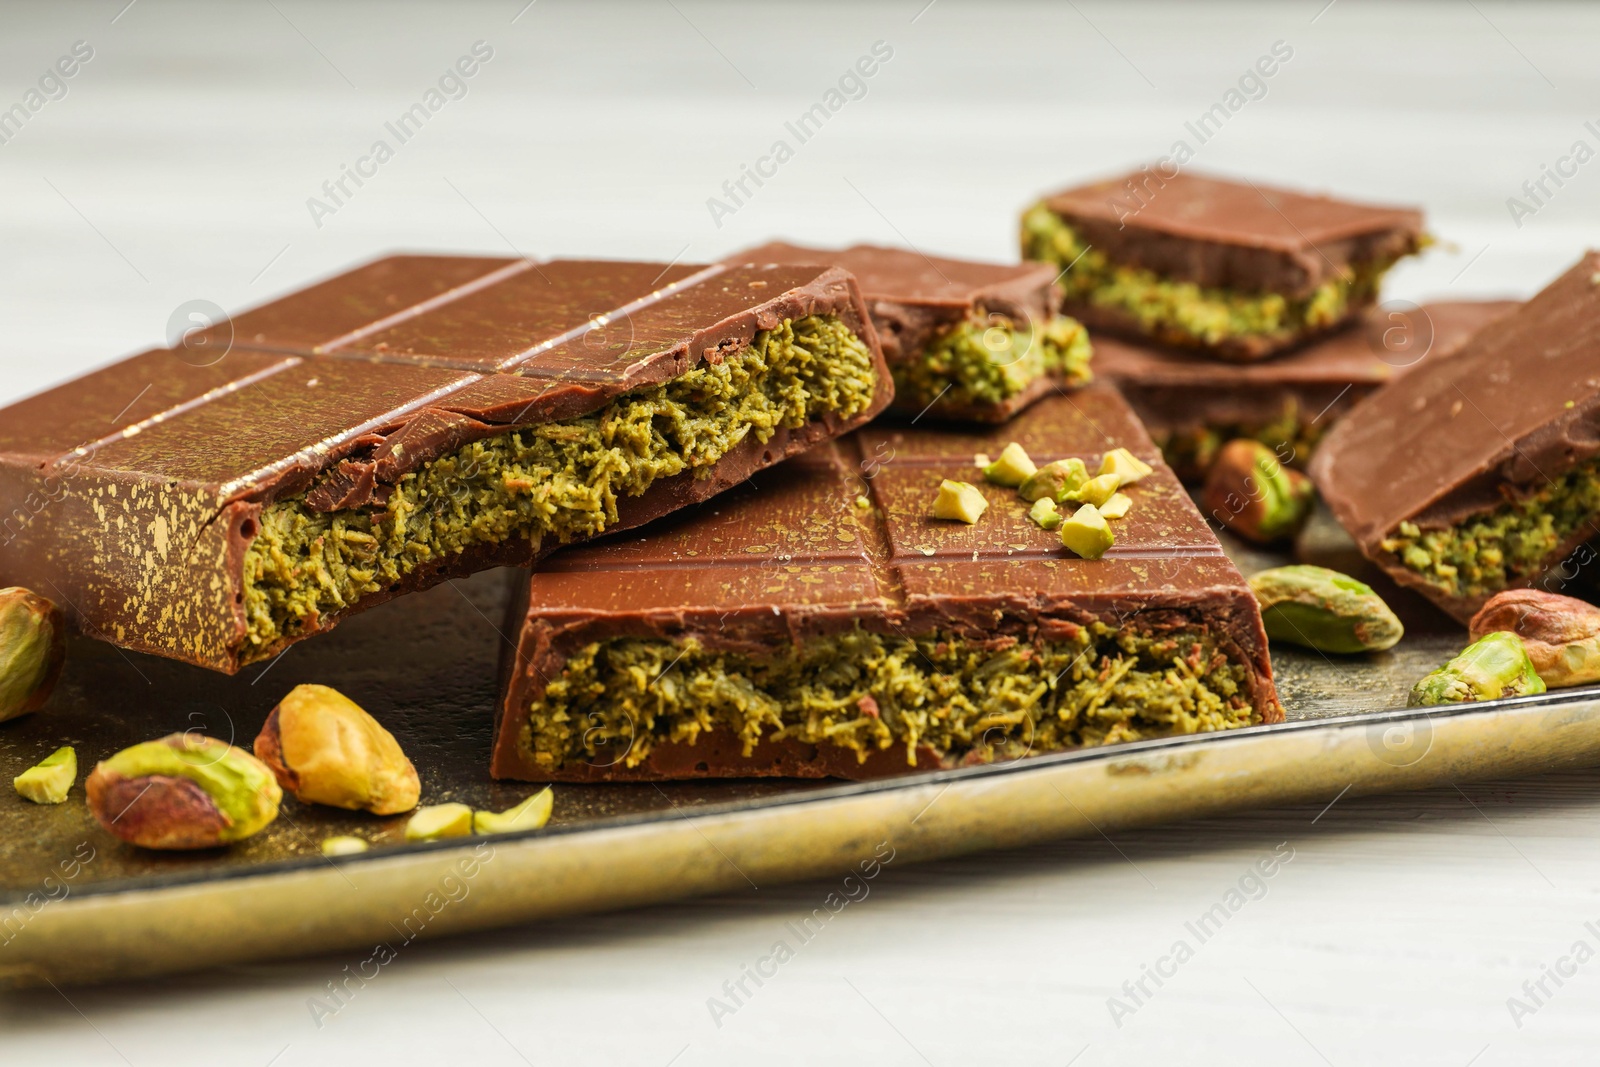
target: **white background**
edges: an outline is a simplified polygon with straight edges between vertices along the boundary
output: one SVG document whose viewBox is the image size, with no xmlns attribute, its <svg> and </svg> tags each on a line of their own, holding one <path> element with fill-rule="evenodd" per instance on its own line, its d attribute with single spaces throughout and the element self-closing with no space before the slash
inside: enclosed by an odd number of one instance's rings
<svg viewBox="0 0 1600 1067">
<path fill-rule="evenodd" d="M 1443 247 L 1394 273 L 1391 296 L 1529 295 L 1600 240 L 1600 161 L 1590 161 L 1539 207 L 1519 189 L 1582 140 L 1600 150 L 1599 12 L 1574 5 L 1289 3 L 1268 5 L 981 4 L 956 0 L 753 6 L 670 0 L 604 6 L 561 0 L 440 5 L 103 1 L 0 8 L 0 108 L 11 106 L 79 39 L 95 56 L 0 152 L 0 403 L 165 339 L 173 309 L 198 298 L 236 310 L 388 249 L 705 260 L 777 235 L 821 244 L 863 240 L 976 257 L 1011 258 L 1017 212 L 1040 192 L 1158 158 L 1279 39 L 1295 54 L 1196 156 L 1193 168 L 1425 207 Z M 1268 1061 L 1281 1064 L 1594 1062 L 1600 961 L 1589 962 L 1518 1028 L 1506 1001 L 1600 923 L 1600 777 L 1575 772 L 1533 781 L 1319 805 L 914 868 L 892 865 L 744 1007 L 715 1025 L 705 1003 L 837 886 L 828 880 L 412 948 L 320 1029 L 306 1003 L 357 954 L 124 987 L 0 999 L 0 1059 L 9 1064 L 677 1063 L 1078 1064 Z M 495 51 L 467 88 L 318 228 L 306 200 L 357 158 L 477 40 Z M 894 58 L 720 228 L 705 204 L 881 39 Z M 1295 857 L 1143 1007 L 1114 1024 L 1106 999 L 1160 956 L 1259 859 L 1286 840 Z M 1507 197 L 1539 209 L 1515 226 Z"/>
</svg>

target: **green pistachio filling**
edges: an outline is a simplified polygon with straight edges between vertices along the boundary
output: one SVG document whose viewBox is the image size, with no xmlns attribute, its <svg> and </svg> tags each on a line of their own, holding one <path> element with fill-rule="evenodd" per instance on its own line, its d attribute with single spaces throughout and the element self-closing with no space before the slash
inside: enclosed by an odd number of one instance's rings
<svg viewBox="0 0 1600 1067">
<path fill-rule="evenodd" d="M 1085 385 L 1090 379 L 1091 347 L 1087 331 L 1073 319 L 1055 315 L 1040 330 L 999 316 L 965 319 L 935 339 L 920 357 L 893 367 L 897 401 L 903 406 L 970 407 L 1000 404 L 1021 392 L 1045 374 L 1059 376 L 1069 386 Z"/>
<path fill-rule="evenodd" d="M 1101 251 L 1085 245 L 1067 222 L 1042 203 L 1031 208 L 1022 219 L 1023 257 L 1056 264 L 1065 270 L 1061 281 L 1068 298 L 1133 316 L 1142 332 L 1171 344 L 1213 346 L 1234 338 L 1262 336 L 1282 340 L 1341 322 L 1352 309 L 1374 300 L 1381 280 L 1393 259 L 1352 263 L 1349 270 L 1317 287 L 1308 297 L 1295 299 L 1272 293 L 1249 293 L 1168 280 L 1149 270 L 1115 263 Z"/>
<path fill-rule="evenodd" d="M 914 638 L 854 630 L 757 655 L 710 651 L 694 640 L 613 639 L 588 645 L 571 657 L 532 707 L 519 741 L 536 766 L 553 769 L 578 761 L 635 767 L 663 742 L 692 743 L 713 729 L 738 735 L 748 756 L 762 738 L 842 746 L 864 761 L 870 753 L 903 742 L 911 765 L 918 746 L 930 746 L 944 761 L 982 761 L 1071 748 L 1240 727 L 1259 721 L 1252 707 L 1245 668 L 1221 653 L 1208 631 L 1144 634 L 1097 623 L 1060 642 L 1023 643 L 1006 636 L 978 642 L 940 633 Z"/>
<path fill-rule="evenodd" d="M 1477 597 L 1496 592 L 1516 582 L 1537 578 L 1554 561 L 1549 558 L 1600 514 L 1600 461 L 1592 460 L 1572 468 L 1533 493 L 1468 518 L 1449 528 L 1425 530 L 1410 522 L 1401 522 L 1393 535 L 1381 541 L 1379 546 L 1444 594 L 1459 597 Z"/>
<path fill-rule="evenodd" d="M 424 464 L 398 480 L 382 506 L 322 512 L 307 507 L 302 497 L 267 506 L 244 562 L 244 602 L 248 630 L 240 658 L 247 662 L 269 653 L 280 638 L 293 636 L 309 623 L 392 585 L 413 571 L 475 547 L 526 537 L 536 546 L 549 536 L 562 543 L 599 534 L 617 521 L 617 500 L 641 495 L 657 481 L 690 471 L 700 478 L 749 436 L 763 444 L 781 428 L 797 428 L 828 413 L 847 420 L 870 408 L 877 382 L 871 350 L 846 326 L 832 316 L 810 316 L 758 333 L 748 347 L 717 364 L 703 364 L 674 380 L 626 394 L 588 415 L 521 429 L 476 441 Z"/>
<path fill-rule="evenodd" d="M 1213 465 L 1221 448 L 1231 440 L 1248 439 L 1259 441 L 1280 456 L 1289 455 L 1288 466 L 1303 470 L 1323 435 L 1326 425 L 1314 425 L 1304 419 L 1298 405 L 1291 400 L 1277 419 L 1264 423 L 1214 423 L 1172 432 L 1151 433 L 1166 460 L 1183 481 L 1202 479 Z"/>
</svg>

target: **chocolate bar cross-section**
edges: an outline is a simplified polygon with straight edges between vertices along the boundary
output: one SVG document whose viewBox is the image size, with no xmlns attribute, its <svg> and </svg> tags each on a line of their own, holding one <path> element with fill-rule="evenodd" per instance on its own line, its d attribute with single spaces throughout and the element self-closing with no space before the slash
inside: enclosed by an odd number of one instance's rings
<svg viewBox="0 0 1600 1067">
<path fill-rule="evenodd" d="M 1424 243 L 1421 213 L 1410 209 L 1370 205 L 1239 182 L 1147 168 L 1120 179 L 1097 182 L 1056 193 L 1030 208 L 1022 220 L 1023 257 L 1057 265 L 1066 297 L 1063 310 L 1083 322 L 1098 336 L 1101 330 L 1203 351 L 1217 358 L 1249 362 L 1286 349 L 1348 321 L 1375 300 L 1383 275 L 1398 258 L 1417 252 Z"/>
<path fill-rule="evenodd" d="M 1451 358 L 1426 363 L 1358 405 L 1330 434 L 1311 463 L 1311 475 L 1334 514 L 1366 554 L 1402 584 L 1416 588 L 1464 623 L 1496 591 L 1549 579 L 1554 590 L 1577 575 L 1557 565 L 1581 566 L 1594 560 L 1594 549 L 1583 544 L 1600 533 L 1600 253 L 1593 251 L 1519 309 L 1483 328 Z"/>
<path fill-rule="evenodd" d="M 1282 721 L 1257 604 L 1238 572 L 1119 394 L 1107 386 L 1042 399 L 1002 430 L 974 433 L 873 426 L 758 475 L 745 487 L 652 526 L 648 534 L 621 535 L 558 554 L 528 577 L 511 615 L 519 646 L 506 656 L 492 770 L 498 777 L 554 781 L 635 780 L 772 775 L 870 777 L 1105 743 Z M 1094 470 L 1105 451 L 1125 446 L 1156 469 L 1125 488 L 1132 510 L 1114 524 L 1117 543 L 1099 560 L 1082 559 L 1026 516 L 1030 507 L 1014 490 L 986 483 L 973 467 L 975 451 L 997 452 L 1014 440 L 1039 463 L 1079 456 Z M 946 478 L 977 480 L 989 507 L 973 525 L 930 518 L 930 506 Z"/>
<path fill-rule="evenodd" d="M 1042 396 L 1089 381 L 1091 348 L 1087 333 L 1078 322 L 1059 313 L 1060 293 L 1054 283 L 1057 269 L 1045 264 L 997 264 L 929 256 L 912 250 L 860 245 L 835 252 L 776 241 L 733 255 L 727 263 L 824 263 L 849 269 L 860 284 L 896 383 L 894 411 L 915 416 L 990 423 L 1002 422 Z"/>
<path fill-rule="evenodd" d="M 369 264 L 224 322 L 174 348 L 141 353 L 0 411 L 0 584 L 25 584 L 62 603 L 85 631 L 121 645 L 231 672 L 389 597 L 487 566 L 528 563 L 564 543 L 643 522 L 737 484 L 755 470 L 865 422 L 891 400 L 892 386 L 856 283 L 840 269 L 395 256 Z"/>
</svg>

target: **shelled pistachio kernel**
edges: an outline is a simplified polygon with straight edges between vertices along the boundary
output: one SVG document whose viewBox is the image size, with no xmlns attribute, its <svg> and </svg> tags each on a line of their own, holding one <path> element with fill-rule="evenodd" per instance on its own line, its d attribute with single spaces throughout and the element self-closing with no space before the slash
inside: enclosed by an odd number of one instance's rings
<svg viewBox="0 0 1600 1067">
<path fill-rule="evenodd" d="M 1103 518 L 1114 520 L 1124 518 L 1131 508 L 1132 501 L 1129 496 L 1120 492 L 1115 492 L 1106 503 L 1097 507 Z"/>
<path fill-rule="evenodd" d="M 66 647 L 64 616 L 58 605 L 24 587 L 0 588 L 0 723 L 39 709 L 49 697 L 61 673 Z"/>
<path fill-rule="evenodd" d="M 74 748 L 70 746 L 63 746 L 35 765 L 14 778 L 14 787 L 18 794 L 36 804 L 58 804 L 64 802 L 77 775 L 77 760 Z"/>
<path fill-rule="evenodd" d="M 1431 672 L 1413 687 L 1408 702 L 1411 707 L 1487 700 L 1546 692 L 1546 686 L 1537 672 L 1520 638 L 1507 630 L 1488 633 L 1450 661 Z"/>
<path fill-rule="evenodd" d="M 333 857 L 357 854 L 368 851 L 370 847 L 369 843 L 362 838 L 350 835 L 340 835 L 329 837 L 323 840 L 320 847 L 321 853 L 325 856 Z"/>
<path fill-rule="evenodd" d="M 553 809 L 553 791 L 547 786 L 506 811 L 500 812 L 479 811 L 474 813 L 473 822 L 474 831 L 479 834 L 496 834 L 539 829 L 547 824 Z"/>
<path fill-rule="evenodd" d="M 1002 451 L 996 460 L 983 467 L 983 473 L 990 482 L 1007 487 L 1016 488 L 1037 472 L 1037 467 L 1019 443 L 1011 442 Z"/>
<path fill-rule="evenodd" d="M 191 733 L 176 733 L 155 741 L 134 745 L 98 763 L 84 781 L 89 810 L 106 830 L 129 843 L 152 849 L 200 849 L 231 843 L 254 835 L 270 824 L 278 815 L 283 792 L 271 770 L 257 758 L 218 739 Z"/>
<path fill-rule="evenodd" d="M 1028 514 L 1030 519 L 1045 530 L 1053 530 L 1059 527 L 1063 518 L 1054 500 L 1049 497 L 1042 497 L 1033 503 Z"/>
<path fill-rule="evenodd" d="M 1114 474 L 1103 474 L 1091 478 L 1078 488 L 1064 494 L 1062 502 L 1072 502 L 1092 504 L 1098 509 L 1109 501 L 1111 497 L 1117 493 L 1120 484 L 1119 477 Z"/>
<path fill-rule="evenodd" d="M 933 518 L 959 521 L 971 524 L 977 522 L 988 506 L 988 502 L 977 488 L 969 483 L 945 479 L 940 484 L 938 496 L 932 506 L 931 513 Z"/>
<path fill-rule="evenodd" d="M 406 841 L 427 841 L 472 835 L 473 829 L 473 809 L 464 803 L 446 803 L 418 808 L 409 820 L 405 829 Z"/>
<path fill-rule="evenodd" d="M 1342 573 L 1314 565 L 1294 564 L 1258 572 L 1247 581 L 1258 602 L 1269 641 L 1292 643 L 1327 653 L 1351 654 L 1386 650 L 1398 643 L 1405 631 L 1399 618 L 1370 586 Z"/>
<path fill-rule="evenodd" d="M 1048 496 L 1060 503 L 1066 494 L 1081 487 L 1089 478 L 1086 466 L 1081 459 L 1074 457 L 1068 459 L 1055 461 L 1037 469 L 1035 473 L 1024 481 L 1017 490 L 1023 500 L 1030 502 Z"/>
<path fill-rule="evenodd" d="M 1113 474 L 1117 475 L 1122 486 L 1135 483 L 1152 473 L 1154 468 L 1134 455 L 1126 447 L 1119 447 L 1104 454 L 1098 473 L 1099 475 Z"/>
<path fill-rule="evenodd" d="M 1100 559 L 1114 543 L 1114 536 L 1107 522 L 1093 504 L 1085 504 L 1060 525 L 1060 534 L 1063 545 L 1086 559 Z"/>
</svg>

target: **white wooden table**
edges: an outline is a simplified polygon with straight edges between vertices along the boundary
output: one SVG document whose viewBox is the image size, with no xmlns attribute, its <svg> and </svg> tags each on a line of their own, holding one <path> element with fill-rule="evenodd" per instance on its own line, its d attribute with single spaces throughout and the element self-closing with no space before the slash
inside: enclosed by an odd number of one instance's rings
<svg viewBox="0 0 1600 1067">
<path fill-rule="evenodd" d="M 1010 258 L 1017 211 L 1042 190 L 1158 158 L 1184 137 L 1197 149 L 1192 167 L 1424 206 L 1446 247 L 1394 273 L 1392 296 L 1528 295 L 1600 240 L 1600 161 L 1587 161 L 1535 203 L 1521 187 L 1583 142 L 1600 151 L 1599 11 L 1572 6 L 1491 3 L 1112 6 L 1099 0 L 1045 6 L 913 1 L 750 7 L 682 0 L 605 7 L 553 0 L 451 6 L 98 0 L 0 11 L 0 111 L 20 102 L 79 40 L 93 50 L 0 148 L 0 400 L 10 400 L 167 337 L 171 313 L 192 299 L 237 309 L 384 250 L 403 248 L 698 260 L 777 235 L 819 243 L 865 240 L 975 256 Z M 836 887 L 813 882 L 410 949 L 318 1027 L 311 1001 L 356 958 L 325 958 L 135 986 L 0 998 L 0 1061 L 23 1064 L 679 1063 L 1440 1063 L 1595 1062 L 1600 938 L 1600 773 L 1571 773 L 1539 780 L 1318 805 L 915 868 L 892 866 L 729 1015 L 707 1007 Z M 1280 40 L 1294 53 L 1202 146 L 1185 130 Z M 1276 848 L 1293 856 L 1203 945 L 1187 928 Z M 803 145 L 786 129 L 881 40 L 891 52 Z M 386 129 L 480 41 L 492 51 L 403 145 Z M 734 206 L 721 190 L 784 138 L 794 152 Z M 334 203 L 321 186 L 359 164 L 370 175 Z M 393 158 L 362 163 L 382 138 Z M 1509 196 L 1536 210 L 1514 221 Z"/>
</svg>

